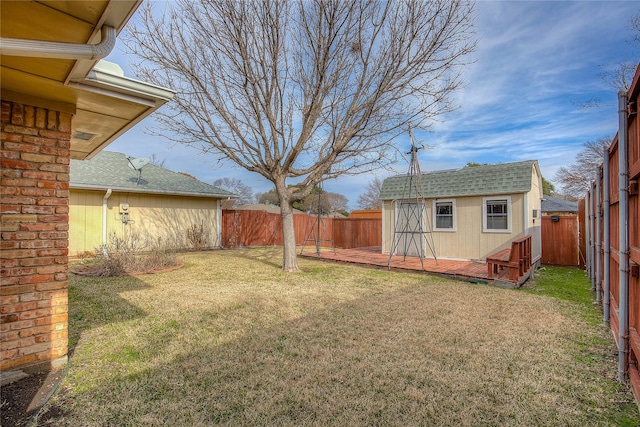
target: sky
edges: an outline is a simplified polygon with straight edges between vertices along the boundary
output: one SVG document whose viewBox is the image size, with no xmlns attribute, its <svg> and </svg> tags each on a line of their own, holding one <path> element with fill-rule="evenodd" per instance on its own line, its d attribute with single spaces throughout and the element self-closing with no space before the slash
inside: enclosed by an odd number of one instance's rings
<svg viewBox="0 0 640 427">
<path fill-rule="evenodd" d="M 503 163 L 537 159 L 544 177 L 558 187 L 554 178 L 558 169 L 573 163 L 586 142 L 614 136 L 617 130 L 617 90 L 609 86 L 601 77 L 601 73 L 611 70 L 624 60 L 637 64 L 640 57 L 640 46 L 631 44 L 633 33 L 629 19 L 640 12 L 640 3 L 629 1 L 480 1 L 476 3 L 478 46 L 464 72 L 465 86 L 454 95 L 460 108 L 438 120 L 429 132 L 415 133 L 415 138 L 430 148 L 418 152 L 421 172 L 459 168 L 469 163 Z M 192 148 L 176 144 L 147 132 L 154 127 L 153 118 L 148 118 L 106 148 L 135 157 L 154 157 L 164 163 L 164 167 L 177 172 L 186 172 L 209 184 L 220 178 L 239 178 L 256 193 L 269 191 L 274 186 L 257 174 L 249 172 L 231 164 L 222 164 Z M 378 173 L 344 177 L 324 182 L 325 190 L 346 195 L 351 209 L 357 209 L 357 198 L 375 177 L 382 179 L 394 174 L 406 174 L 409 168 L 408 158 L 396 165 L 394 171 L 382 170 Z M 120 64 L 128 77 L 136 77 L 131 70 L 132 58 L 128 57 L 122 44 L 118 44 L 107 60 Z M 410 143 L 408 136 L 397 139 L 396 145 L 409 151 Z M 594 101 L 598 101 L 599 107 L 586 107 Z"/>
</svg>

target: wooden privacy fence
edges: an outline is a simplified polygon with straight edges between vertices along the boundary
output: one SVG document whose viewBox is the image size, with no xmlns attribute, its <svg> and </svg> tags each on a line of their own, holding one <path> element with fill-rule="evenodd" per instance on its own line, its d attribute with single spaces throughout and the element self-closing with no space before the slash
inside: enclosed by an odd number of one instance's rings
<svg viewBox="0 0 640 427">
<path fill-rule="evenodd" d="M 541 263 L 547 265 L 576 266 L 580 265 L 578 238 L 578 227 L 579 223 L 578 219 L 578 215 L 550 215 L 541 217 L 541 223 L 542 256 Z"/>
<path fill-rule="evenodd" d="M 602 304 L 605 323 L 609 322 L 618 346 L 618 380 L 623 381 L 630 379 L 636 399 L 640 401 L 640 376 L 638 372 L 638 362 L 640 358 L 640 266 L 640 200 L 638 188 L 640 177 L 640 121 L 637 116 L 638 96 L 640 89 L 640 67 L 637 68 L 629 93 L 619 93 L 619 122 L 618 133 L 605 153 L 603 165 L 599 168 L 596 181 L 592 185 L 585 198 L 587 223 L 585 229 L 587 244 L 586 248 L 587 268 L 598 302 Z"/>
<path fill-rule="evenodd" d="M 346 249 L 361 247 L 381 246 L 382 232 L 382 219 L 359 219 L 318 217 L 313 215 L 301 214 L 294 214 L 294 226 L 297 245 L 315 246 L 317 239 L 322 247 L 333 247 Z M 280 214 L 254 210 L 222 210 L 222 247 L 265 246 L 282 245 L 283 241 L 281 232 L 282 222 Z"/>
</svg>

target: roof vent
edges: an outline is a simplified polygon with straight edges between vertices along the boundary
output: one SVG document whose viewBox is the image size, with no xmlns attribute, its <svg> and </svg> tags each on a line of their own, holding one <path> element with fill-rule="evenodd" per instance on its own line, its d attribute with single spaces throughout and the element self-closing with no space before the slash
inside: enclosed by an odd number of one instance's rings
<svg viewBox="0 0 640 427">
<path fill-rule="evenodd" d="M 90 141 L 92 139 L 98 135 L 90 133 L 87 132 L 77 131 L 73 133 L 72 137 L 76 139 L 79 139 L 85 141 Z"/>
</svg>

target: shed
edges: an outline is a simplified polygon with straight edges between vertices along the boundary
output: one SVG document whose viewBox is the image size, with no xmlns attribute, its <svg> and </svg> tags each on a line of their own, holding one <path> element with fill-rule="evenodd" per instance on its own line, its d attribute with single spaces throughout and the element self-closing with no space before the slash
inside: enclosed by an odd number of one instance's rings
<svg viewBox="0 0 640 427">
<path fill-rule="evenodd" d="M 542 188 L 542 178 L 537 160 L 465 167 L 459 169 L 429 172 L 413 177 L 406 175 L 393 176 L 384 180 L 380 194 L 383 206 L 382 252 L 388 254 L 393 248 L 394 236 L 397 232 L 396 221 L 403 202 L 412 201 L 422 206 L 421 213 L 423 254 L 433 256 L 427 245 L 427 237 L 437 258 L 473 260 L 485 260 L 488 255 L 510 247 L 512 241 L 528 235 L 532 235 L 532 264 L 537 265 L 541 257 L 541 232 L 540 227 Z M 405 255 L 397 247 L 394 254 Z"/>
<path fill-rule="evenodd" d="M 72 256 L 88 251 L 92 252 L 108 243 L 108 239 L 133 239 L 144 247 L 154 244 L 179 249 L 192 248 L 195 244 L 193 237 L 199 237 L 198 247 L 218 247 L 221 241 L 221 201 L 237 197 L 232 193 L 200 181 L 184 174 L 174 172 L 159 166 L 147 164 L 138 171 L 132 167 L 131 159 L 122 153 L 102 151 L 90 160 L 71 160 L 69 249 Z"/>
</svg>

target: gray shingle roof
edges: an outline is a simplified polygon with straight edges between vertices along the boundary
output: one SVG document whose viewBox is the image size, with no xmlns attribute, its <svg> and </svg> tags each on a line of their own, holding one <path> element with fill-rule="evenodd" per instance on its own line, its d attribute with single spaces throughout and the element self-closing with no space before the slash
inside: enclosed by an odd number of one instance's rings
<svg viewBox="0 0 640 427">
<path fill-rule="evenodd" d="M 541 207 L 542 212 L 571 212 L 578 213 L 578 206 L 577 202 L 573 202 L 545 195 L 542 200 Z"/>
<path fill-rule="evenodd" d="M 452 170 L 436 171 L 422 174 L 419 180 L 413 180 L 413 182 L 419 181 L 419 195 L 425 198 L 472 196 L 503 194 L 525 193 L 531 190 L 532 171 L 537 165 L 537 160 L 528 161 L 476 166 Z M 381 189 L 380 200 L 390 200 L 416 197 L 416 187 L 409 191 L 409 175 L 399 175 L 385 179 Z"/>
<path fill-rule="evenodd" d="M 224 198 L 236 196 L 232 193 L 190 177 L 152 164 L 145 165 L 142 169 L 141 177 L 138 183 L 138 172 L 129 166 L 129 161 L 126 155 L 116 152 L 102 151 L 90 160 L 71 160 L 70 167 L 70 188 L 83 189 L 106 189 L 110 188 L 115 191 L 207 197 L 217 197 Z"/>
</svg>

